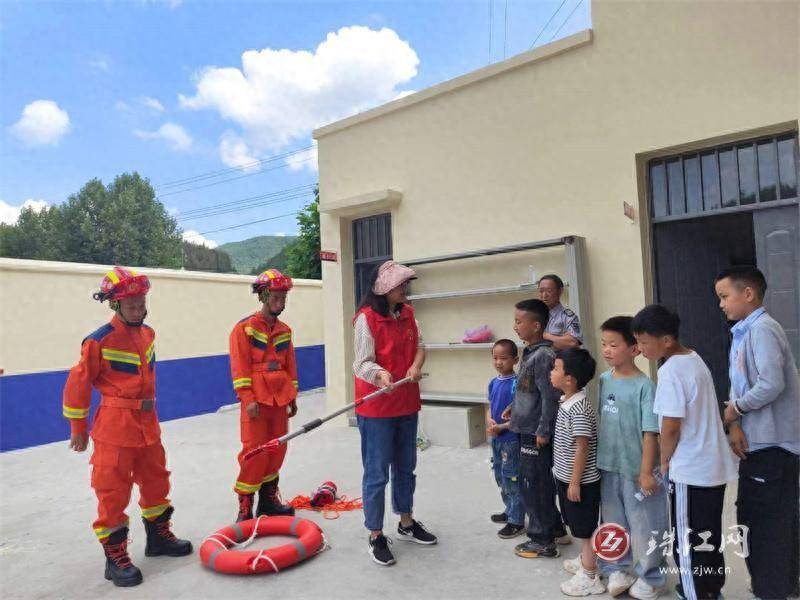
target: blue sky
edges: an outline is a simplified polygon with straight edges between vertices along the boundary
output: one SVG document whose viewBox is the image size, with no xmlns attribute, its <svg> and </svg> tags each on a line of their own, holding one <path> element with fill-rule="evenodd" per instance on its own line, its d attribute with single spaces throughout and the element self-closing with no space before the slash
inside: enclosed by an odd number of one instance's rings
<svg viewBox="0 0 800 600">
<path fill-rule="evenodd" d="M 136 0 L 38 2 L 5 0 L 0 5 L 0 126 L 0 220 L 9 221 L 21 205 L 59 204 L 93 177 L 108 183 L 115 175 L 136 170 L 149 179 L 184 231 L 203 232 L 203 238 L 219 244 L 263 234 L 296 233 L 294 215 L 231 229 L 224 228 L 293 213 L 311 199 L 307 187 L 317 181 L 314 153 L 304 152 L 259 166 L 253 161 L 310 147 L 312 128 L 454 77 L 529 49 L 538 33 L 558 10 L 539 38 L 537 46 L 590 26 L 590 0 L 490 1 L 307 2 Z M 254 206 L 198 219 L 190 210 L 274 193 Z M 168 188 L 162 184 L 230 168 L 225 175 Z M 180 193 L 166 194 L 232 178 L 238 179 Z M 489 44 L 490 6 L 493 17 L 491 50 Z"/>
</svg>

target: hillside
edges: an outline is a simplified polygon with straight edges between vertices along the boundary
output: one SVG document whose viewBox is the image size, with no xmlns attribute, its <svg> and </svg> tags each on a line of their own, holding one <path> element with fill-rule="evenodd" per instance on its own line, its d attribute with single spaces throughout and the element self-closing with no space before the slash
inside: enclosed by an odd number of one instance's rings
<svg viewBox="0 0 800 600">
<path fill-rule="evenodd" d="M 236 271 L 245 274 L 250 274 L 253 269 L 279 253 L 288 244 L 295 240 L 297 236 L 258 236 L 244 240 L 224 244 L 217 247 L 229 255 Z"/>
</svg>

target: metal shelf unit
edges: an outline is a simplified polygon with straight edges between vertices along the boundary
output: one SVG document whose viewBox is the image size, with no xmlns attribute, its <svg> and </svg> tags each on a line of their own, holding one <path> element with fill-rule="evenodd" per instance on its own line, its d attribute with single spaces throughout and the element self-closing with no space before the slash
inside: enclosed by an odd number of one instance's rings
<svg viewBox="0 0 800 600">
<path fill-rule="evenodd" d="M 570 292 L 570 308 L 578 314 L 586 337 L 590 337 L 593 327 L 589 321 L 588 298 L 585 274 L 585 242 L 583 238 L 571 235 L 543 241 L 485 249 L 454 254 L 411 260 L 397 260 L 402 264 L 413 266 L 431 264 L 517 252 L 565 246 L 565 267 L 563 279 Z M 409 296 L 409 300 L 431 300 L 533 291 L 539 288 L 536 283 L 524 283 L 513 286 L 503 286 L 488 288 L 415 294 Z M 488 400 L 485 395 L 466 392 L 430 391 L 423 390 L 420 395 L 424 401 L 481 404 L 486 404 Z M 477 349 L 486 350 L 492 347 L 493 343 L 423 343 L 425 350 L 462 350 Z M 584 344 L 591 347 L 591 340 L 585 339 Z"/>
</svg>

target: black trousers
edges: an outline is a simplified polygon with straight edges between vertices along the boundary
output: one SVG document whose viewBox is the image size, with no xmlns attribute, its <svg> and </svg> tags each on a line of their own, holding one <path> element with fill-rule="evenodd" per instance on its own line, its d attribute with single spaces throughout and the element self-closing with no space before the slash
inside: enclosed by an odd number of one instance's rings
<svg viewBox="0 0 800 600">
<path fill-rule="evenodd" d="M 782 599 L 798 594 L 800 574 L 800 457 L 778 447 L 773 447 L 749 453 L 746 460 L 740 461 L 737 503 L 737 519 L 739 524 L 748 527 L 746 564 L 751 577 L 754 596 L 768 600 Z"/>
<path fill-rule="evenodd" d="M 529 519 L 527 532 L 530 539 L 544 545 L 553 544 L 555 537 L 567 535 L 561 515 L 556 505 L 556 490 L 552 470 L 553 463 L 552 442 L 541 449 L 537 448 L 535 435 L 520 434 L 520 493 Z"/>
<path fill-rule="evenodd" d="M 675 563 L 679 569 L 680 579 L 678 590 L 687 600 L 697 600 L 716 599 L 725 582 L 725 569 L 724 554 L 719 551 L 722 540 L 722 519 L 725 485 L 710 487 L 693 486 L 670 481 L 670 511 L 672 530 L 674 535 L 673 552 Z"/>
</svg>

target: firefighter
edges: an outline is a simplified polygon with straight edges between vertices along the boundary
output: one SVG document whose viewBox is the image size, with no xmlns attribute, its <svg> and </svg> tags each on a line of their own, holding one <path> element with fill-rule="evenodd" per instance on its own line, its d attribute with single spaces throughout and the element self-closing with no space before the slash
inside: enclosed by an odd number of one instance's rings
<svg viewBox="0 0 800 600">
<path fill-rule="evenodd" d="M 106 555 L 105 578 L 122 587 L 135 586 L 143 581 L 142 573 L 128 557 L 128 518 L 125 511 L 130 499 L 133 484 L 137 483 L 140 493 L 139 501 L 146 534 L 145 556 L 183 556 L 192 553 L 192 542 L 176 538 L 169 527 L 173 509 L 168 498 L 170 485 L 156 408 L 154 330 L 143 323 L 147 314 L 145 297 L 150 287 L 148 277 L 124 268 L 115 267 L 102 280 L 100 291 L 92 297 L 101 302 L 107 301 L 115 314 L 109 323 L 99 328 L 83 340 L 80 362 L 70 370 L 63 394 L 63 414 L 69 421 L 71 429 L 70 448 L 78 452 L 86 450 L 88 442 L 88 419 L 92 390 L 96 388 L 102 397 L 90 432 L 93 442 L 91 483 L 98 500 L 98 518 L 92 525 Z"/>
<path fill-rule="evenodd" d="M 241 320 L 234 328 L 230 336 L 230 356 L 233 387 L 241 404 L 241 416 L 240 421 L 242 449 L 238 456 L 240 468 L 234 487 L 240 505 L 236 522 L 253 518 L 253 502 L 255 491 L 259 492 L 256 515 L 294 515 L 294 508 L 282 503 L 278 490 L 279 472 L 286 453 L 286 444 L 273 452 L 264 452 L 245 461 L 244 456 L 247 451 L 287 433 L 288 419 L 297 413 L 296 399 L 298 387 L 296 363 L 291 329 L 277 317 L 284 311 L 288 292 L 293 286 L 291 279 L 276 269 L 269 269 L 258 275 L 251 288 L 262 304 L 261 310 Z"/>
</svg>

